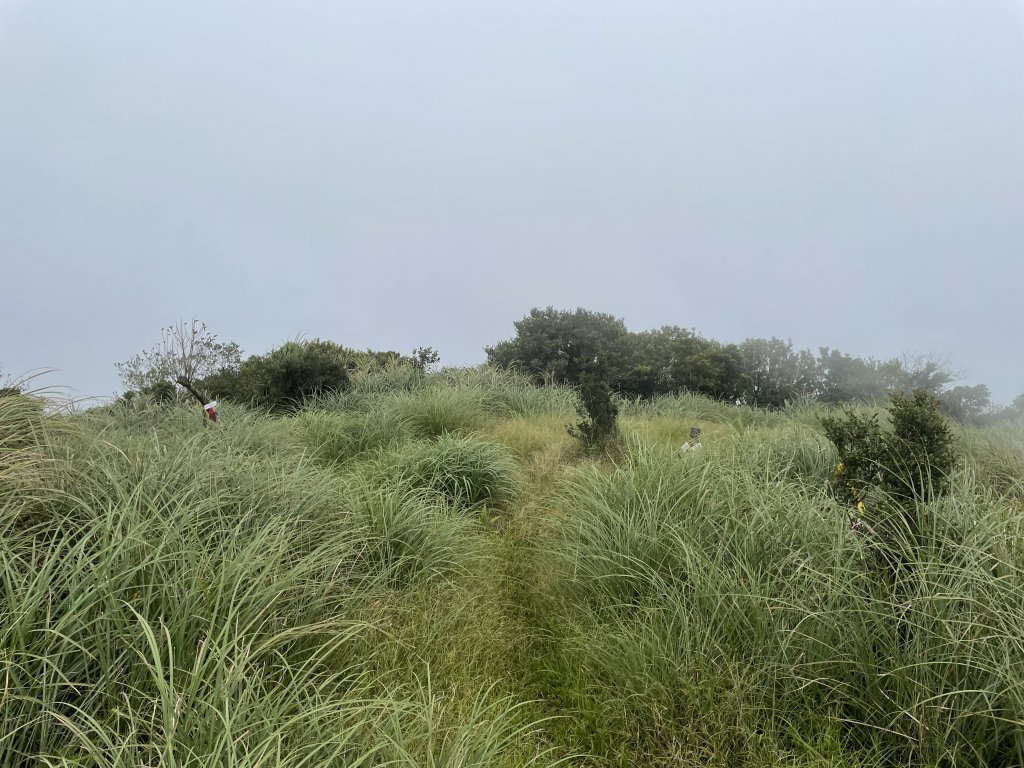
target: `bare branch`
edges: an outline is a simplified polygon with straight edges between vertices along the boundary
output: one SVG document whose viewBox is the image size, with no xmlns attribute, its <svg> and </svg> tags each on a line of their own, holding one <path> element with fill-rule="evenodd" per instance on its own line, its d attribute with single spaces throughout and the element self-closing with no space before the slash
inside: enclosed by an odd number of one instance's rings
<svg viewBox="0 0 1024 768">
<path fill-rule="evenodd" d="M 152 348 L 139 353 L 127 361 L 116 365 L 123 381 L 128 388 L 141 390 L 163 381 L 173 382 L 186 389 L 199 399 L 206 402 L 196 390 L 197 382 L 225 368 L 236 368 L 240 364 L 241 350 L 235 342 L 219 343 L 216 335 L 209 332 L 205 324 L 194 318 L 190 321 L 182 320 L 163 329 L 160 341 Z"/>
</svg>

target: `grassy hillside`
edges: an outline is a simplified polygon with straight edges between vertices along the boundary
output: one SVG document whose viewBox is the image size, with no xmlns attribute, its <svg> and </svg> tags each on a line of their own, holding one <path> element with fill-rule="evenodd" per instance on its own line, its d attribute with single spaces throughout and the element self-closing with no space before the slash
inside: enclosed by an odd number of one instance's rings
<svg viewBox="0 0 1024 768">
<path fill-rule="evenodd" d="M 828 486 L 837 459 L 810 406 L 770 414 L 684 395 L 623 407 L 621 452 L 598 458 L 581 455 L 564 427 L 575 418 L 571 391 L 534 388 L 512 376 L 477 370 L 430 376 L 394 371 L 360 376 L 354 389 L 287 417 L 225 407 L 220 424 L 205 427 L 197 410 L 134 403 L 80 414 L 45 416 L 32 398 L 0 397 L 0 765 L 163 766 L 438 766 L 1024 766 L 1024 442 L 1016 429 L 958 431 L 963 457 L 948 494 L 922 512 L 920 535 L 880 543 L 832 499 Z M 677 450 L 694 424 L 703 427 L 704 450 L 681 455 Z"/>
</svg>

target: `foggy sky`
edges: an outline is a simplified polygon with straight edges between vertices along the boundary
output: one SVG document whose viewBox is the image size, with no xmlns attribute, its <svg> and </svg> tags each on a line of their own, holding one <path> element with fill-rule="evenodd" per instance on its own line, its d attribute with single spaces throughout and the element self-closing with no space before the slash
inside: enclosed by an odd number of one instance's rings
<svg viewBox="0 0 1024 768">
<path fill-rule="evenodd" d="M 109 395 L 120 387 L 113 364 L 156 342 L 162 325 L 195 316 L 252 354 L 299 335 L 332 339 L 351 347 L 399 350 L 433 344 L 449 365 L 481 362 L 484 346 L 512 335 L 512 323 L 534 306 L 583 307 L 622 316 L 633 331 L 674 323 L 723 341 L 772 336 L 881 359 L 914 350 L 945 355 L 1005 403 L 1024 389 L 1020 336 L 1024 313 L 1024 4 L 1017 0 L 527 0 L 199 1 L 187 2 L 0 0 L 0 363 L 7 374 L 54 366 L 45 383 L 72 387 L 77 395 Z"/>
</svg>

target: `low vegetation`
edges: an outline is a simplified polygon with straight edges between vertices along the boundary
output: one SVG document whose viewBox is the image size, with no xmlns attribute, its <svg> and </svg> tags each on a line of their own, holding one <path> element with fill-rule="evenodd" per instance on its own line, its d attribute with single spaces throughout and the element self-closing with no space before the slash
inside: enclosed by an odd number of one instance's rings
<svg viewBox="0 0 1024 768">
<path fill-rule="evenodd" d="M 429 363 L 353 367 L 344 386 L 276 409 L 224 404 L 219 422 L 205 423 L 200 408 L 145 394 L 78 414 L 50 412 L 39 398 L 11 390 L 0 400 L 0 765 L 129 766 L 623 766 L 861 766 L 1018 766 L 1024 763 L 1024 426 L 1010 419 L 985 429 L 945 422 L 928 397 L 896 399 L 889 407 L 845 410 L 804 402 L 769 411 L 686 393 L 636 400 L 609 395 L 615 436 L 604 450 L 590 450 L 568 433 L 581 419 L 573 389 L 490 368 L 429 372 Z M 701 450 L 679 451 L 692 425 L 702 427 Z M 914 525 L 879 527 L 875 521 L 896 510 Z M 854 497 L 835 471 L 841 462 L 855 486 Z M 901 493 L 897 479 L 930 492 Z"/>
</svg>

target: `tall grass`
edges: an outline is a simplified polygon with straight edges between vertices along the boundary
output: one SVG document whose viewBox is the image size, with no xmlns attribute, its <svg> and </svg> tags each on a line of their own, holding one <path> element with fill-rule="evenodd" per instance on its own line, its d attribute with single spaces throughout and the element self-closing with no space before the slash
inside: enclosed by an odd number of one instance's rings
<svg viewBox="0 0 1024 768">
<path fill-rule="evenodd" d="M 1018 766 L 1024 764 L 1024 558 L 1021 440 L 1013 431 L 958 429 L 963 455 L 946 494 L 883 529 L 871 525 L 892 501 L 876 495 L 859 523 L 829 492 L 836 455 L 817 427 L 817 407 L 804 404 L 770 414 L 683 395 L 625 407 L 622 451 L 596 459 L 578 452 L 564 430 L 574 411 L 571 390 L 531 387 L 521 376 L 482 369 L 429 374 L 404 369 L 362 372 L 351 390 L 322 398 L 295 415 L 274 416 L 228 405 L 216 426 L 205 426 L 197 409 L 140 402 L 77 414 L 50 414 L 32 397 L 0 397 L 0 765 L 133 766 L 277 765 L 576 766 Z M 703 450 L 681 454 L 677 445 L 692 426 L 704 426 Z M 503 525 L 480 524 L 496 509 Z"/>
<path fill-rule="evenodd" d="M 1023 618 L 1017 513 L 991 491 L 966 481 L 920 514 L 926 531 L 895 544 L 904 553 L 902 570 L 892 573 L 879 558 L 879 544 L 854 528 L 817 483 L 817 450 L 805 458 L 794 435 L 762 434 L 786 450 L 749 453 L 745 432 L 734 447 L 681 457 L 640 447 L 611 474 L 594 468 L 579 472 L 565 489 L 560 529 L 548 558 L 562 562 L 563 644 L 553 664 L 565 695 L 587 713 L 585 739 L 593 750 L 626 749 L 626 762 L 671 764 L 682 755 L 692 761 L 711 754 L 726 764 L 760 764 L 831 744 L 831 759 L 847 754 L 878 765 L 1020 765 L 1024 659 L 1019 644 Z"/>
<path fill-rule="evenodd" d="M 4 502 L 0 507 L 0 531 L 11 525 L 22 523 L 31 510 L 38 507 L 40 502 L 39 496 L 48 493 L 42 479 L 47 463 L 47 459 L 43 437 L 43 410 L 40 403 L 26 396 L 0 396 L 0 497 Z"/>
<path fill-rule="evenodd" d="M 437 495 L 456 510 L 474 509 L 484 504 L 499 505 L 510 501 L 516 489 L 519 469 L 510 452 L 500 444 L 473 438 L 463 438 L 446 435 L 432 441 L 421 441 L 408 444 L 399 450 L 381 458 L 374 467 L 372 476 L 378 483 L 395 487 L 427 490 Z"/>
<path fill-rule="evenodd" d="M 437 380 L 447 386 L 479 392 L 488 412 L 504 417 L 519 417 L 563 415 L 573 415 L 577 401 L 574 389 L 560 385 L 535 386 L 528 377 L 516 371 L 497 369 L 486 365 L 477 368 L 445 369 Z"/>
<path fill-rule="evenodd" d="M 957 438 L 964 451 L 969 469 L 979 476 L 979 480 L 1000 494 L 1011 496 L 1015 499 L 1024 502 L 1024 424 L 1008 422 L 1000 425 L 982 430 L 961 427 L 957 431 Z"/>
<path fill-rule="evenodd" d="M 623 416 L 658 417 L 670 417 L 700 423 L 707 423 L 746 426 L 761 424 L 777 423 L 781 418 L 780 414 L 743 406 L 739 406 L 705 397 L 696 393 L 683 392 L 674 394 L 661 396 L 648 400 L 628 400 L 623 402 L 620 412 Z"/>
<path fill-rule="evenodd" d="M 365 455 L 397 447 L 413 437 L 413 428 L 401 414 L 381 408 L 361 412 L 338 412 L 315 410 L 307 410 L 296 417 L 294 425 L 302 445 L 320 461 L 329 465 L 340 465 Z"/>
<path fill-rule="evenodd" d="M 4 493 L 0 498 L 1 519 L 19 516 L 23 524 L 0 529 L 0 764 L 129 765 L 373 765 L 411 757 L 448 765 L 492 766 L 508 745 L 534 730 L 516 705 L 500 695 L 478 691 L 476 716 L 459 728 L 434 709 L 439 697 L 394 689 L 374 665 L 374 655 L 389 642 L 387 628 L 374 625 L 375 605 L 395 594 L 452 582 L 478 559 L 486 542 L 472 527 L 420 493 L 357 485 L 357 476 L 341 476 L 287 451 L 288 440 L 271 441 L 281 452 L 260 454 L 241 449 L 229 433 L 247 427 L 243 417 L 220 431 L 190 424 L 183 415 L 170 410 L 152 430 L 136 434 L 118 422 L 96 430 L 97 415 L 50 430 L 29 402 L 2 406 Z M 266 419 L 262 423 L 283 432 L 285 421 Z"/>
<path fill-rule="evenodd" d="M 395 397 L 390 406 L 407 422 L 418 437 L 433 438 L 451 434 L 470 434 L 483 428 L 489 419 L 480 393 L 469 388 L 453 388 L 436 386 L 414 394 Z"/>
</svg>

